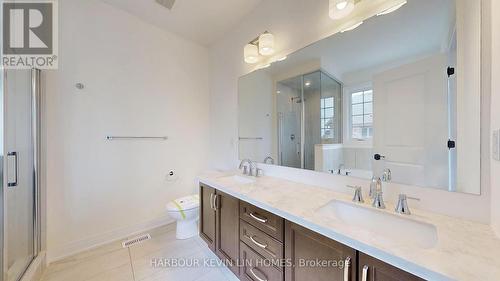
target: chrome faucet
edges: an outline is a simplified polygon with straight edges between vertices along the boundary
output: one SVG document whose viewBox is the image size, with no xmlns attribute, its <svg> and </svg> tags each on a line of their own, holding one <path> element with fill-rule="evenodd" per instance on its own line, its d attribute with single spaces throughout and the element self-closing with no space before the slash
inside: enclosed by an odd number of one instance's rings
<svg viewBox="0 0 500 281">
<path fill-rule="evenodd" d="M 352 200 L 353 202 L 360 203 L 364 203 L 364 200 L 362 194 L 362 187 L 360 186 L 354 186 L 348 185 L 346 186 L 355 190 L 354 196 Z"/>
<path fill-rule="evenodd" d="M 392 173 L 390 169 L 387 168 L 383 170 L 382 181 L 386 182 L 390 182 L 392 179 Z"/>
<path fill-rule="evenodd" d="M 386 208 L 383 197 L 382 185 L 382 181 L 379 177 L 376 181 L 375 193 L 373 199 L 372 206 L 379 209 L 384 209 Z"/>
<path fill-rule="evenodd" d="M 268 160 L 269 162 L 269 164 L 274 165 L 274 160 L 271 156 L 267 156 L 264 160 L 263 162 L 264 164 L 268 164 Z"/>
<path fill-rule="evenodd" d="M 340 175 L 341 175 L 341 172 L 344 168 L 345 170 L 345 165 L 344 164 L 340 164 L 338 168 L 338 170 L 337 174 Z"/>
<path fill-rule="evenodd" d="M 375 176 L 373 176 L 370 184 L 369 195 L 370 198 L 373 199 L 374 199 L 376 193 L 377 177 Z"/>
<path fill-rule="evenodd" d="M 253 172 L 255 165 L 255 163 L 248 158 L 246 159 L 241 160 L 239 167 L 240 171 L 241 169 L 243 170 L 243 174 L 246 175 L 253 176 Z M 247 163 L 248 165 L 248 166 L 244 164 Z"/>
<path fill-rule="evenodd" d="M 408 197 L 408 196 L 404 194 L 400 194 L 399 197 L 397 205 L 395 209 L 396 212 L 400 214 L 410 215 L 411 214 L 410 210 L 408 206 L 407 199 L 416 200 L 416 201 L 420 201 L 420 199 L 418 198 L 412 197 Z"/>
</svg>

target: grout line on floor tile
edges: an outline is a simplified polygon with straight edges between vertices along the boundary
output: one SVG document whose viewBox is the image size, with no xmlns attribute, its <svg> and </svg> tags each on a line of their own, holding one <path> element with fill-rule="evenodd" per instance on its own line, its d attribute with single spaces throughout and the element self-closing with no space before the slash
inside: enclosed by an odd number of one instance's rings
<svg viewBox="0 0 500 281">
<path fill-rule="evenodd" d="M 135 272 L 132 260 L 130 248 L 131 247 L 127 248 L 128 253 L 129 257 L 130 264 L 132 272 L 132 276 L 134 281 L 137 281 L 135 276 Z"/>
</svg>

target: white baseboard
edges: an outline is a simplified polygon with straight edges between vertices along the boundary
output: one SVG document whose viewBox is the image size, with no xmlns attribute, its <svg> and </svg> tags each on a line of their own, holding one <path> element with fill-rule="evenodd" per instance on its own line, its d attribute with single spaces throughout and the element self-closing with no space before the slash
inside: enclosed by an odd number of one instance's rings
<svg viewBox="0 0 500 281">
<path fill-rule="evenodd" d="M 32 262 L 24 274 L 20 281 L 37 281 L 41 280 L 41 278 L 46 266 L 46 253 L 43 251 L 38 254 L 38 255 Z"/>
<path fill-rule="evenodd" d="M 155 219 L 131 226 L 120 228 L 104 233 L 92 236 L 85 239 L 69 243 L 57 249 L 47 249 L 47 264 L 54 262 L 79 253 L 88 250 L 122 239 L 142 233 L 142 232 L 175 222 L 176 221 L 167 215 Z"/>
</svg>

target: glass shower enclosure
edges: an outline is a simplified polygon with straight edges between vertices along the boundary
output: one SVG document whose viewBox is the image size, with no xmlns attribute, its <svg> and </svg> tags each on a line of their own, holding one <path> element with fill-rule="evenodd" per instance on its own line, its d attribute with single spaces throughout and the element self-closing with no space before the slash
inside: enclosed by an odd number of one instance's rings
<svg viewBox="0 0 500 281">
<path fill-rule="evenodd" d="M 304 169 L 315 170 L 315 146 L 323 144 L 334 144 L 342 142 L 342 85 L 324 71 L 320 70 L 314 72 L 290 78 L 277 82 L 276 101 L 278 126 L 278 165 Z"/>
<path fill-rule="evenodd" d="M 2 252 L 2 270 L 1 281 L 16 281 L 20 279 L 38 253 L 40 248 L 39 235 L 40 231 L 39 206 L 39 155 L 40 101 L 40 70 L 3 70 L 1 77 L 1 108 L 0 121 L 1 168 L 2 194 L 1 199 L 2 209 Z"/>
</svg>

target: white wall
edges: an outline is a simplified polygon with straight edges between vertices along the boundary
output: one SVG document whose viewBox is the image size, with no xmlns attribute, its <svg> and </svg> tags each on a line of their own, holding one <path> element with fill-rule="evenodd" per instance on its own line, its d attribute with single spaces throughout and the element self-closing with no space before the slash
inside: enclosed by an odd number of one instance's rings
<svg viewBox="0 0 500 281">
<path fill-rule="evenodd" d="M 272 154 L 273 150 L 273 139 L 275 138 L 273 134 L 274 106 L 273 94 L 274 85 L 271 77 L 267 72 L 264 71 L 255 73 L 255 75 L 248 75 L 240 79 L 239 88 L 239 103 L 243 109 L 238 116 L 240 126 L 239 129 L 239 137 L 248 138 L 239 142 L 239 154 L 242 159 L 246 158 L 253 159 L 263 162 L 266 157 L 271 156 L 276 160 L 276 156 Z M 258 140 L 252 138 L 263 138 Z"/>
<path fill-rule="evenodd" d="M 197 189 L 194 178 L 202 170 L 206 168 L 209 146 L 209 111 L 208 50 L 150 25 L 127 13 L 96 0 L 60 0 L 60 61 L 59 70 L 47 73 L 46 108 L 47 152 L 47 237 L 48 259 L 53 260 L 80 250 L 170 221 L 165 210 L 165 204 L 179 196 L 195 193 Z M 152 136 L 168 135 L 169 141 L 105 141 L 107 134 L 115 135 Z M 166 182 L 166 175 L 171 168 L 179 175 L 176 182 Z M 79 82 L 85 85 L 85 90 L 77 90 L 74 85 Z"/>
<path fill-rule="evenodd" d="M 495 77 L 492 80 L 491 121 L 491 128 L 494 130 L 500 129 L 500 82 L 497 77 L 500 77 L 500 18 L 494 13 L 500 10 L 500 1 L 492 1 L 492 7 L 490 10 L 492 14 L 492 39 L 493 43 L 492 52 L 492 77 Z M 491 164 L 491 184 L 492 188 L 491 201 L 492 214 L 491 215 L 492 224 L 498 236 L 500 237 L 500 162 L 492 159 Z"/>
<path fill-rule="evenodd" d="M 237 85 L 238 77 L 251 71 L 252 67 L 245 64 L 243 60 L 243 46 L 249 41 L 263 31 L 267 30 L 273 33 L 276 39 L 276 47 L 280 54 L 292 52 L 329 35 L 335 28 L 332 21 L 328 17 L 328 2 L 317 0 L 308 1 L 294 0 L 275 0 L 273 1 L 264 1 L 223 39 L 211 47 L 210 53 L 211 65 L 211 137 L 211 163 L 214 168 L 235 168 L 238 161 L 237 144 L 238 129 L 237 112 Z M 488 223 L 490 219 L 490 185 L 482 185 L 482 195 L 478 196 L 413 187 L 408 187 L 406 192 L 422 198 L 421 208 Z M 279 168 L 275 175 L 293 176 L 293 174 L 308 178 L 308 180 L 318 179 L 318 182 L 327 181 L 329 186 L 333 186 L 341 190 L 345 190 L 343 182 L 336 181 L 334 176 L 307 171 L 299 172 L 293 169 Z M 274 167 L 265 167 L 269 170 Z"/>
</svg>

